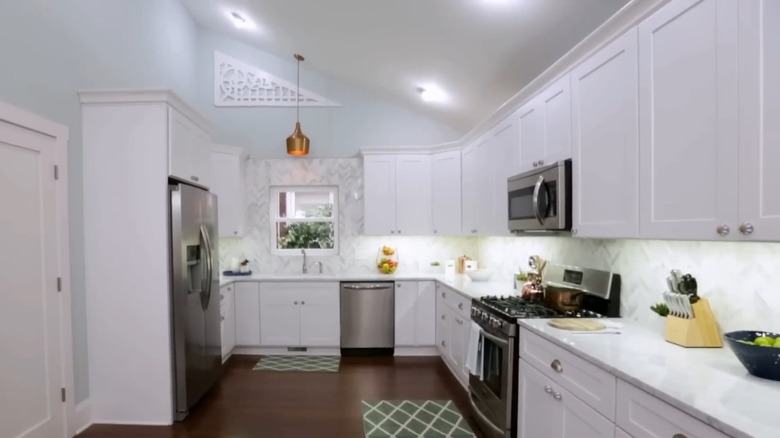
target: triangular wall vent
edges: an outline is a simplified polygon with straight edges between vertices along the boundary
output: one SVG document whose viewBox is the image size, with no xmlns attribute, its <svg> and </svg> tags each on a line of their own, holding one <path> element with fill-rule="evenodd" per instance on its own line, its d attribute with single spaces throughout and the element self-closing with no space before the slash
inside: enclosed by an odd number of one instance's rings
<svg viewBox="0 0 780 438">
<path fill-rule="evenodd" d="M 224 107 L 270 106 L 275 107 L 296 107 L 296 84 L 287 81 L 262 70 L 219 52 L 214 51 L 214 105 Z M 311 107 L 334 107 L 340 105 L 301 87 L 300 92 L 300 105 Z"/>
</svg>

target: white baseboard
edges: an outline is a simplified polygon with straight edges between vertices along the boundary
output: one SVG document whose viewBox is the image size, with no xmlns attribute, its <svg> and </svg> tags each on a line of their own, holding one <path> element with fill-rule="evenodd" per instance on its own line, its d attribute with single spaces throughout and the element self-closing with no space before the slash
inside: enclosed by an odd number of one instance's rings
<svg viewBox="0 0 780 438">
<path fill-rule="evenodd" d="M 233 355 L 278 355 L 301 356 L 340 356 L 340 348 L 308 348 L 307 351 L 288 351 L 287 348 L 281 347 L 236 347 L 232 352 Z"/>
<path fill-rule="evenodd" d="M 436 347 L 430 346 L 432 347 L 395 347 L 394 356 L 398 357 L 401 356 L 439 356 L 440 354 Z"/>
<path fill-rule="evenodd" d="M 74 413 L 75 414 L 74 418 L 75 434 L 78 435 L 84 431 L 93 424 L 92 419 L 92 408 L 90 399 L 86 399 L 75 406 Z"/>
</svg>

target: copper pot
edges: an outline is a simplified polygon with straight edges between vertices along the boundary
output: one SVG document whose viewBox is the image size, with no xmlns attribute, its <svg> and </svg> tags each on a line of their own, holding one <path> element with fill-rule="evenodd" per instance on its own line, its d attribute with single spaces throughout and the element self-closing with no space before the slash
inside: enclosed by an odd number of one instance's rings
<svg viewBox="0 0 780 438">
<path fill-rule="evenodd" d="M 550 285 L 545 288 L 544 297 L 545 306 L 562 312 L 577 311 L 581 309 L 585 296 L 585 292 L 575 289 Z"/>
</svg>

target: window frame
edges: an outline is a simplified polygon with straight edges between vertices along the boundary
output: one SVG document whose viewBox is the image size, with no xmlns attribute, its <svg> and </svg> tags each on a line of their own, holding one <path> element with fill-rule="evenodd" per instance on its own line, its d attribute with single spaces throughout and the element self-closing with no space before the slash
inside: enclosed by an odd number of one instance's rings
<svg viewBox="0 0 780 438">
<path fill-rule="evenodd" d="M 301 256 L 301 248 L 292 248 L 288 249 L 278 248 L 278 238 L 276 234 L 277 224 L 280 222 L 293 223 L 316 222 L 332 222 L 334 232 L 333 239 L 333 248 L 326 249 L 306 248 L 306 254 L 310 256 L 335 256 L 339 255 L 339 218 L 338 214 L 339 194 L 339 187 L 331 185 L 308 185 L 304 186 L 290 185 L 280 185 L 278 186 L 270 186 L 269 191 L 269 199 L 270 251 L 272 255 L 283 256 Z M 330 218 L 281 218 L 279 215 L 279 195 L 284 192 L 306 193 L 321 192 L 327 192 L 333 195 L 332 214 Z"/>
</svg>

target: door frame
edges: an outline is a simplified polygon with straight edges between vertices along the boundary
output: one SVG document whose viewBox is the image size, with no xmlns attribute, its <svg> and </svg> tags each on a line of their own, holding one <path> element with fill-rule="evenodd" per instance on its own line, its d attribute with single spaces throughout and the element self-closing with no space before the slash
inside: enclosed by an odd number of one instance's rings
<svg viewBox="0 0 780 438">
<path fill-rule="evenodd" d="M 4 102 L 0 102 L 0 121 L 12 124 L 53 138 L 55 144 L 54 161 L 57 166 L 57 180 L 55 184 L 55 219 L 57 226 L 56 242 L 58 275 L 61 279 L 61 291 L 59 295 L 60 315 L 61 365 L 61 374 L 62 384 L 66 391 L 66 401 L 63 405 L 64 417 L 64 426 L 63 433 L 70 438 L 76 434 L 78 426 L 75 422 L 74 378 L 72 342 L 72 330 L 70 260 L 68 192 L 68 161 L 69 129 L 65 126 Z"/>
</svg>

